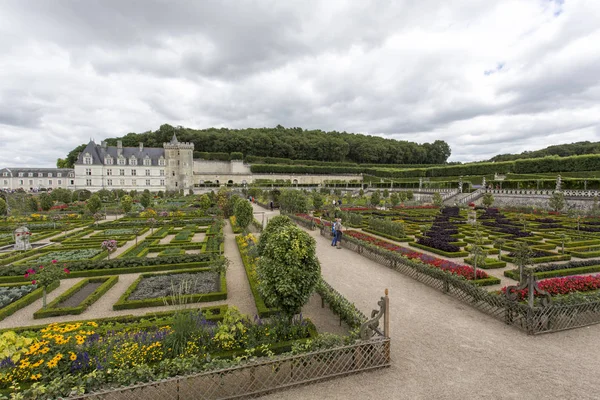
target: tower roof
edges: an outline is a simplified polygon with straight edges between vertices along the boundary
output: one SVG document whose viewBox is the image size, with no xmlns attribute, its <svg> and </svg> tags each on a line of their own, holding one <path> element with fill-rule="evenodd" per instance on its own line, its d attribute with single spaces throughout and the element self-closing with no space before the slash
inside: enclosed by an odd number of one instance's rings
<svg viewBox="0 0 600 400">
<path fill-rule="evenodd" d="M 171 144 L 175 144 L 179 143 L 175 133 L 174 133 L 172 138 L 170 142 Z"/>
</svg>

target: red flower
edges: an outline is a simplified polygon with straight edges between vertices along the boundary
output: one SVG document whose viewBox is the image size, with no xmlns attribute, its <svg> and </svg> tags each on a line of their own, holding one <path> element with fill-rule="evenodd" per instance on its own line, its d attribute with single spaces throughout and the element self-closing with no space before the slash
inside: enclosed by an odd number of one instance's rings
<svg viewBox="0 0 600 400">
<path fill-rule="evenodd" d="M 52 259 L 52 264 L 56 264 L 57 262 L 57 261 L 55 258 L 53 261 Z"/>
<path fill-rule="evenodd" d="M 68 268 L 64 268 L 64 270 L 63 271 L 67 274 L 71 273 L 70 272 Z"/>
<path fill-rule="evenodd" d="M 38 267 L 40 268 L 39 269 L 41 270 L 45 267 L 42 265 Z"/>
<path fill-rule="evenodd" d="M 31 282 L 34 286 L 37 282 L 36 280 L 32 280 Z"/>
<path fill-rule="evenodd" d="M 25 273 L 24 277 L 27 278 L 29 278 L 29 273 Z"/>
</svg>

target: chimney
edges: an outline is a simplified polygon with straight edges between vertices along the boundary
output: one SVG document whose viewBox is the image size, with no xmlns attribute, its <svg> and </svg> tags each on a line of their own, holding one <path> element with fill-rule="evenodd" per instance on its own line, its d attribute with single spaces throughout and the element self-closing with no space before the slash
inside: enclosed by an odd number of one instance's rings
<svg viewBox="0 0 600 400">
<path fill-rule="evenodd" d="M 107 145 L 106 141 L 101 141 L 101 145 L 102 149 L 106 150 L 107 146 Z"/>
<path fill-rule="evenodd" d="M 120 141 L 117 141 L 117 152 L 118 156 L 122 155 L 122 150 L 123 152 L 122 145 L 122 141 L 118 140 Z"/>
<path fill-rule="evenodd" d="M 139 151 L 142 152 L 143 150 L 143 146 L 144 146 L 142 142 L 140 142 L 139 145 Z"/>
</svg>

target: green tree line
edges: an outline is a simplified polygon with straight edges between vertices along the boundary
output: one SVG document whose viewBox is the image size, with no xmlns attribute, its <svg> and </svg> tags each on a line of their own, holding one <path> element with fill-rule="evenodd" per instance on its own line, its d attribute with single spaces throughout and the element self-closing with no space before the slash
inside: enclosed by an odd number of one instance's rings
<svg viewBox="0 0 600 400">
<path fill-rule="evenodd" d="M 163 143 L 169 141 L 176 132 L 179 141 L 194 143 L 196 152 L 219 153 L 243 153 L 244 157 L 249 156 L 268 157 L 339 162 L 347 162 L 385 164 L 445 164 L 452 151 L 446 142 L 440 140 L 422 144 L 367 135 L 333 131 L 307 130 L 300 128 L 286 128 L 279 125 L 273 128 L 249 128 L 243 129 L 211 128 L 198 130 L 164 124 L 158 130 L 141 133 L 131 133 L 119 138 L 111 138 L 106 140 L 109 145 L 115 146 L 118 139 L 127 147 L 137 146 L 141 141 L 147 147 L 162 147 Z M 56 164 L 65 167 L 72 167 L 78 155 L 86 145 L 81 145 L 71 151 L 65 159 L 59 159 Z"/>
<path fill-rule="evenodd" d="M 600 142 L 594 142 L 584 141 L 568 144 L 555 145 L 534 151 L 526 151 L 519 154 L 502 154 L 495 156 L 489 160 L 493 162 L 506 161 L 511 161 L 519 159 L 536 158 L 540 158 L 554 155 L 564 157 L 577 155 L 596 154 L 600 153 Z"/>
</svg>

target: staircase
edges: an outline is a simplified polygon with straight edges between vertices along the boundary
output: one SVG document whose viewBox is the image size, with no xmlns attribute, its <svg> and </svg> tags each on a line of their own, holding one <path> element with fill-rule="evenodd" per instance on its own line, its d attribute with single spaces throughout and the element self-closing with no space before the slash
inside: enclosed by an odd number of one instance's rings
<svg viewBox="0 0 600 400">
<path fill-rule="evenodd" d="M 484 195 L 485 191 L 481 189 L 475 191 L 470 193 L 457 193 L 445 199 L 443 203 L 445 205 L 452 206 L 455 204 L 459 205 L 463 204 L 467 204 L 474 201 L 478 199 Z"/>
</svg>

